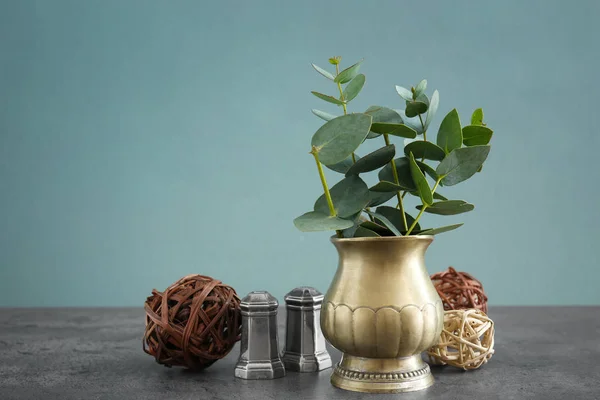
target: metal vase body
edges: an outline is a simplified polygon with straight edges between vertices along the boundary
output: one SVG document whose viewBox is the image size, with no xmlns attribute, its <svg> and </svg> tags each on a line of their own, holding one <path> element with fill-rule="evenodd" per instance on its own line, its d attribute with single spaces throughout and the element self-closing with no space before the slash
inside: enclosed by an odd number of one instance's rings
<svg viewBox="0 0 600 400">
<path fill-rule="evenodd" d="M 351 391 L 388 393 L 421 390 L 433 384 L 433 377 L 428 366 L 422 359 L 420 353 L 437 343 L 443 326 L 443 306 L 426 269 L 424 259 L 426 250 L 433 240 L 433 236 L 411 236 L 403 237 L 351 238 L 347 239 L 331 238 L 339 254 L 338 269 L 324 299 L 321 316 L 322 331 L 326 339 L 344 354 L 332 373 L 331 381 L 334 386 Z"/>
</svg>

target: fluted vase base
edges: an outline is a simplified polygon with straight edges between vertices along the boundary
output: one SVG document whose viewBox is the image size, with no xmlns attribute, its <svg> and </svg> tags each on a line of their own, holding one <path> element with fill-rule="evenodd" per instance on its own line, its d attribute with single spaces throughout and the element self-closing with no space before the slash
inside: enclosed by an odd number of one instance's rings
<svg viewBox="0 0 600 400">
<path fill-rule="evenodd" d="M 334 369 L 331 379 L 332 385 L 345 390 L 360 392 L 379 393 L 396 393 L 422 390 L 432 385 L 434 381 L 428 364 L 423 361 L 420 355 L 402 358 L 364 358 L 343 354 L 341 359 Z"/>
</svg>

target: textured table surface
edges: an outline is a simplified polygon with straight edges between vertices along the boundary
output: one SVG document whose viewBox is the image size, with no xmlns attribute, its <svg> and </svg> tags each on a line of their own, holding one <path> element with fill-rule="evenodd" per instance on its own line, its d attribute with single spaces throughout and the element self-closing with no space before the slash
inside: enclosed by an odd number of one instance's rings
<svg viewBox="0 0 600 400">
<path fill-rule="evenodd" d="M 371 395 L 342 391 L 331 386 L 329 380 L 330 370 L 306 374 L 289 372 L 285 378 L 268 381 L 244 381 L 233 378 L 233 370 L 239 351 L 238 346 L 224 359 L 202 372 L 194 373 L 181 369 L 161 367 L 142 351 L 143 309 L 0 309 L 0 399 L 169 399 L 254 399 L 301 400 L 320 399 L 483 399 L 600 399 L 600 307 L 495 307 L 488 314 L 496 321 L 496 355 L 478 371 L 464 372 L 447 367 L 433 367 L 436 382 L 433 387 L 420 392 L 391 395 Z M 284 310 L 279 313 L 280 338 L 283 338 Z M 333 361 L 339 360 L 339 352 L 331 350 Z"/>
</svg>

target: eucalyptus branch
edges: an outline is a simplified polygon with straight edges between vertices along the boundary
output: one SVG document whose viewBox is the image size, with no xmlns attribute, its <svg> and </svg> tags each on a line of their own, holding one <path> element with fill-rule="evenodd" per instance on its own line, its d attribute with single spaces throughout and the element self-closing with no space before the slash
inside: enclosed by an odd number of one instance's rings
<svg viewBox="0 0 600 400">
<path fill-rule="evenodd" d="M 406 234 L 408 236 L 412 232 L 422 215 L 425 211 L 428 206 L 427 204 L 423 203 L 422 202 L 422 207 L 420 211 L 408 230 Z M 439 176 L 435 184 L 431 191 L 433 195 L 435 192 L 444 176 Z"/>
<path fill-rule="evenodd" d="M 313 155 L 317 166 L 320 178 L 324 191 L 327 202 L 329 208 L 330 214 L 333 217 L 337 216 L 337 214 L 333 202 L 328 186 L 324 172 L 321 163 L 319 159 L 317 147 L 313 146 L 310 153 Z M 336 231 L 338 237 L 343 237 L 342 232 L 339 230 Z"/>
</svg>

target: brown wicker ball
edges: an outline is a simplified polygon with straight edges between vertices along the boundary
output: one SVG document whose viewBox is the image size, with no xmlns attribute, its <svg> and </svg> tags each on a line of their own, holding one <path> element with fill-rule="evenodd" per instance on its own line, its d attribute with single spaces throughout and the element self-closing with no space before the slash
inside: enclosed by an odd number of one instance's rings
<svg viewBox="0 0 600 400">
<path fill-rule="evenodd" d="M 207 367 L 227 355 L 240 338 L 241 328 L 240 300 L 233 288 L 207 276 L 189 275 L 179 280 L 162 292 L 154 289 L 145 302 L 146 320 L 146 327 L 143 346 L 145 352 L 155 357 L 157 362 L 166 366 L 182 366 L 190 369 L 199 370 Z"/>
<path fill-rule="evenodd" d="M 481 310 L 487 314 L 487 297 L 484 292 L 482 283 L 467 273 L 456 271 L 453 267 L 449 267 L 446 271 L 431 275 L 431 279 L 442 301 L 445 310 L 477 309 Z"/>
</svg>

